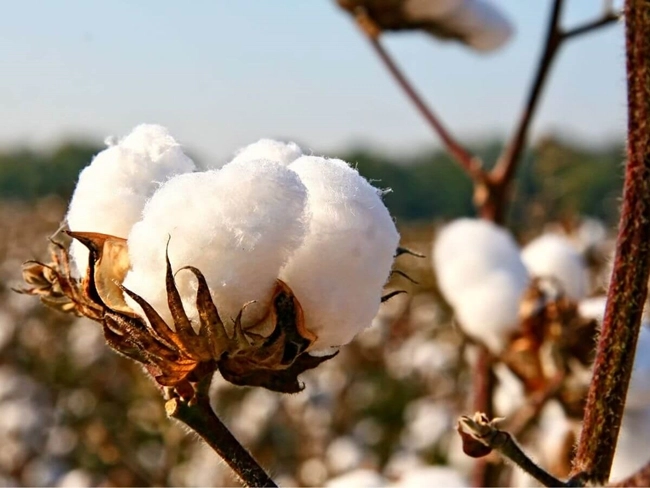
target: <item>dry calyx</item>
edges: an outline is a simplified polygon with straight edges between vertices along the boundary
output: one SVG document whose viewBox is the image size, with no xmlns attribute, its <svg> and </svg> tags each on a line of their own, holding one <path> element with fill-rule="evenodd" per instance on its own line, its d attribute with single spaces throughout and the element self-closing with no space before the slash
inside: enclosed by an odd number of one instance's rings
<svg viewBox="0 0 650 488">
<path fill-rule="evenodd" d="M 24 280 L 30 287 L 19 291 L 39 296 L 43 303 L 61 311 L 87 317 L 102 324 L 106 342 L 116 351 L 143 364 L 160 386 L 175 387 L 181 396 L 192 396 L 191 384 L 218 369 L 225 379 L 237 385 L 261 386 L 277 392 L 294 393 L 303 389 L 297 378 L 299 374 L 335 356 L 337 352 L 328 355 L 312 356 L 305 351 L 317 337 L 305 328 L 302 309 L 289 287 L 282 280 L 277 281 L 269 309 L 257 327 L 243 329 L 241 319 L 247 305 L 240 311 L 230 332 L 226 330 L 201 271 L 188 265 L 178 271 L 193 273 L 198 281 L 196 303 L 201 327 L 195 331 L 183 307 L 170 262 L 167 257 L 165 282 L 168 304 L 174 323 L 173 330 L 143 298 L 122 286 L 129 264 L 126 240 L 105 234 L 84 232 L 65 232 L 89 249 L 89 264 L 85 276 L 80 279 L 72 276 L 68 252 L 62 244 L 52 241 L 51 262 L 47 264 L 29 260 L 23 267 Z M 146 317 L 146 321 L 127 305 L 123 295 L 127 295 L 141 307 Z M 259 328 L 272 331 L 264 336 L 255 332 Z"/>
</svg>

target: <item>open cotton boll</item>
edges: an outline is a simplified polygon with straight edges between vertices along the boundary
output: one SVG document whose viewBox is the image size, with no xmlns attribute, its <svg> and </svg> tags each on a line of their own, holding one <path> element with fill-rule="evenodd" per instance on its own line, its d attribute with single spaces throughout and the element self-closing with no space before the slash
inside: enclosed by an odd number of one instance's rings
<svg viewBox="0 0 650 488">
<path fill-rule="evenodd" d="M 81 173 L 70 203 L 66 220 L 71 230 L 76 231 L 105 233 L 119 237 L 126 238 L 134 224 L 141 218 L 141 214 L 146 202 L 163 182 L 175 175 L 195 171 L 195 165 L 165 128 L 157 125 L 139 125 L 127 137 L 99 153 Z M 71 255 L 80 273 L 85 274 L 88 263 L 88 251 L 81 243 L 74 241 L 71 247 Z"/>
<path fill-rule="evenodd" d="M 260 140 L 245 147 L 239 150 L 231 162 L 239 162 L 263 159 L 274 161 L 287 165 L 302 156 L 302 151 L 296 143 L 292 142 L 287 143 L 270 139 L 260 139 Z"/>
<path fill-rule="evenodd" d="M 577 301 L 582 299 L 587 295 L 588 279 L 587 269 L 583 258 L 567 238 L 556 234 L 545 234 L 530 242 L 522 251 L 522 258 L 532 276 L 552 278 L 558 281 L 569 298 Z"/>
<path fill-rule="evenodd" d="M 129 254 L 132 267 L 123 285 L 143 297 L 171 324 L 165 289 L 165 247 L 169 237 L 169 256 L 174 270 L 190 265 L 196 267 L 204 274 L 222 319 L 226 323 L 234 318 L 246 302 L 253 300 L 259 301 L 244 314 L 244 322 L 259 319 L 256 314 L 265 310 L 279 272 L 289 256 L 301 242 L 305 231 L 304 211 L 307 197 L 306 189 L 294 172 L 276 162 L 260 160 L 228 164 L 220 170 L 180 175 L 171 179 L 156 192 L 145 207 L 142 220 L 133 227 L 128 239 Z M 196 281 L 190 271 L 177 274 L 177 284 L 189 315 L 197 314 L 194 306 Z"/>
<path fill-rule="evenodd" d="M 399 242 L 399 235 L 378 191 L 344 161 L 304 155 L 289 166 L 300 178 L 308 193 L 309 230 L 302 244 L 287 263 L 280 276 L 292 289 L 303 308 L 307 327 L 319 337 L 310 348 L 316 350 L 346 344 L 358 333 L 370 324 L 379 307 L 383 287 L 389 276 L 396 248 Z"/>
<path fill-rule="evenodd" d="M 504 45 L 512 36 L 514 29 L 512 25 L 504 15 L 493 5 L 483 0 L 465 0 L 460 7 L 444 19 L 443 26 L 451 31 L 457 31 L 468 45 L 479 51 L 492 51 Z"/>
<path fill-rule="evenodd" d="M 434 242 L 433 253 L 433 263 L 439 287 L 446 300 L 451 304 L 464 331 L 470 335 L 480 340 L 496 352 L 502 347 L 508 335 L 517 328 L 519 316 L 519 301 L 529 282 L 527 271 L 521 259 L 517 244 L 508 232 L 494 224 L 483 220 L 466 218 L 454 221 L 443 228 Z"/>
</svg>

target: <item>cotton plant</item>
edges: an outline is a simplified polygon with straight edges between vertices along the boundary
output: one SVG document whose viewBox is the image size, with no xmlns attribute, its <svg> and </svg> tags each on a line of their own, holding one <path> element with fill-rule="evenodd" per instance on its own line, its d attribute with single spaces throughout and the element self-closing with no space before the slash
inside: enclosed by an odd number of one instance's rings
<svg viewBox="0 0 650 488">
<path fill-rule="evenodd" d="M 433 264 L 440 290 L 445 298 L 453 308 L 459 324 L 465 333 L 489 347 L 493 352 L 498 353 L 504 348 L 510 335 L 517 330 L 519 319 L 519 306 L 521 298 L 529 283 L 529 275 L 520 255 L 518 246 L 511 234 L 503 228 L 485 220 L 464 218 L 453 221 L 441 230 L 433 244 Z"/>
<path fill-rule="evenodd" d="M 301 389 L 296 376 L 328 359 L 372 322 L 382 300 L 382 289 L 389 276 L 400 237 L 381 198 L 383 194 L 343 160 L 303 154 L 296 144 L 263 139 L 238 151 L 227 165 L 201 172 L 164 127 L 142 124 L 126 137 L 108 145 L 81 174 L 66 217 L 74 242 L 69 255 L 61 245 L 55 245 L 53 266 L 32 262 L 23 269 L 26 280 L 34 287 L 26 291 L 39 295 L 45 302 L 103 323 L 105 338 L 114 349 L 144 364 L 158 383 L 191 395 L 191 384 L 207 372 L 218 370 L 229 382 L 291 393 Z"/>
</svg>

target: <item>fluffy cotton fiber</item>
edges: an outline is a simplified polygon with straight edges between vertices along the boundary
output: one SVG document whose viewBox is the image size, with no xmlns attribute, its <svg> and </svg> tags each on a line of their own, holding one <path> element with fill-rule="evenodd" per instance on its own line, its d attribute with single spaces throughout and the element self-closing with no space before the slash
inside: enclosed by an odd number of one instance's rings
<svg viewBox="0 0 650 488">
<path fill-rule="evenodd" d="M 279 141 L 268 139 L 260 139 L 260 140 L 243 148 L 238 151 L 232 161 L 233 162 L 251 161 L 261 159 L 266 159 L 278 162 L 287 165 L 303 155 L 299 146 L 293 142 L 286 143 Z"/>
<path fill-rule="evenodd" d="M 307 195 L 305 188 L 296 174 L 279 163 L 267 160 L 228 163 L 220 170 L 180 175 L 171 179 L 156 192 L 145 207 L 142 220 L 135 225 L 129 236 L 128 245 L 132 268 L 123 285 L 145 298 L 166 320 L 171 322 L 165 291 L 165 246 L 170 236 L 169 255 L 174 270 L 190 265 L 199 268 L 205 276 L 223 321 L 232 321 L 246 302 L 253 300 L 259 301 L 245 316 L 249 321 L 256 318 L 255 311 L 268 304 L 275 280 L 288 257 L 302 241 L 305 230 L 304 211 Z M 194 313 L 195 281 L 190 272 L 182 272 L 176 277 L 179 290 L 186 303 L 186 311 Z"/>
<path fill-rule="evenodd" d="M 468 334 L 479 340 L 496 352 L 501 350 L 509 334 L 515 330 L 518 324 L 519 302 L 529 280 L 527 271 L 521 259 L 518 247 L 512 236 L 508 232 L 492 223 L 483 220 L 471 219 L 458 219 L 442 229 L 434 243 L 433 256 L 434 268 L 441 291 L 454 310 L 462 328 Z"/>
<path fill-rule="evenodd" d="M 440 26 L 441 30 L 448 34 L 462 39 L 466 44 L 479 51 L 492 51 L 504 45 L 512 35 L 514 28 L 508 20 L 495 6 L 483 0 L 407 0 L 403 5 L 403 9 L 406 15 L 414 21 L 427 22 L 434 22 Z"/>
<path fill-rule="evenodd" d="M 318 339 L 312 348 L 319 349 L 346 344 L 359 332 L 370 324 L 380 305 L 381 290 L 389 275 L 394 254 L 399 242 L 399 235 L 377 189 L 372 186 L 344 161 L 304 155 L 288 167 L 298 175 L 308 191 L 309 230 L 302 245 L 290 259 L 280 276 L 293 290 L 303 307 L 308 328 L 317 334 Z"/>
<path fill-rule="evenodd" d="M 310 350 L 320 351 L 347 343 L 360 331 L 370 324 L 379 307 L 383 286 L 388 279 L 399 235 L 378 191 L 344 161 L 304 155 L 296 144 L 263 139 L 239 151 L 233 160 L 218 170 L 193 172 L 194 166 L 163 127 L 141 125 L 129 136 L 100 154 L 82 174 L 68 216 L 72 230 L 95 231 L 127 238 L 131 268 L 124 282 L 124 287 L 144 297 L 171 326 L 165 286 L 165 248 L 169 240 L 169 258 L 175 272 L 186 266 L 194 266 L 204 274 L 222 319 L 230 324 L 245 304 L 254 300 L 243 315 L 244 326 L 253 325 L 266 312 L 277 278 L 282 279 L 290 286 L 303 308 L 306 327 L 319 337 Z M 189 317 L 196 318 L 196 279 L 188 270 L 176 274 L 176 281 Z M 136 310 L 141 309 L 128 297 L 127 302 Z"/>
<path fill-rule="evenodd" d="M 545 234 L 530 242 L 522 251 L 522 258 L 531 275 L 538 277 L 555 279 L 569 298 L 577 301 L 582 299 L 587 295 L 588 279 L 586 265 L 582 257 L 567 238 L 556 234 Z"/>
<path fill-rule="evenodd" d="M 99 153 L 81 173 L 71 201 L 66 219 L 71 231 L 98 232 L 126 238 L 135 222 L 140 220 L 143 207 L 159 186 L 174 175 L 194 171 L 195 166 L 192 160 L 184 154 L 181 147 L 163 126 L 145 124 L 136 127 L 127 137 Z M 72 243 L 71 253 L 74 262 L 81 275 L 85 274 L 88 262 L 88 252 L 83 245 L 76 241 Z"/>
</svg>

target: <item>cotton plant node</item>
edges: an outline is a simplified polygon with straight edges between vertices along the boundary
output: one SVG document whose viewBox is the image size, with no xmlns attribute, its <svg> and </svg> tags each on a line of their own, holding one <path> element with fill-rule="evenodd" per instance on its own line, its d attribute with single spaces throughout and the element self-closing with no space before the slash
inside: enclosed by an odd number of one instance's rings
<svg viewBox="0 0 650 488">
<path fill-rule="evenodd" d="M 173 320 L 174 330 L 165 322 L 154 308 L 138 295 L 122 286 L 129 264 L 125 239 L 98 233 L 66 232 L 89 249 L 89 265 L 83 279 L 71 276 L 68 250 L 60 243 L 52 242 L 52 263 L 46 264 L 30 260 L 23 267 L 23 277 L 29 286 L 19 292 L 37 296 L 47 305 L 61 311 L 87 317 L 102 324 L 105 339 L 110 347 L 119 353 L 143 364 L 161 387 L 173 387 L 181 397 L 192 397 L 194 384 L 218 370 L 226 380 L 241 386 L 258 386 L 284 393 L 297 393 L 305 387 L 298 381 L 298 375 L 334 357 L 337 353 L 315 357 L 305 351 L 317 337 L 305 327 L 301 306 L 289 287 L 277 279 L 270 306 L 262 322 L 273 324 L 271 334 L 264 336 L 243 327 L 241 319 L 247 305 L 243 307 L 235 320 L 233 330 L 229 333 L 220 318 L 204 276 L 199 269 L 189 266 L 178 271 L 193 273 L 198 283 L 196 302 L 200 325 L 196 333 L 184 309 L 167 253 L 165 282 L 168 304 Z M 123 295 L 128 296 L 142 308 L 146 320 L 127 305 Z"/>
</svg>

